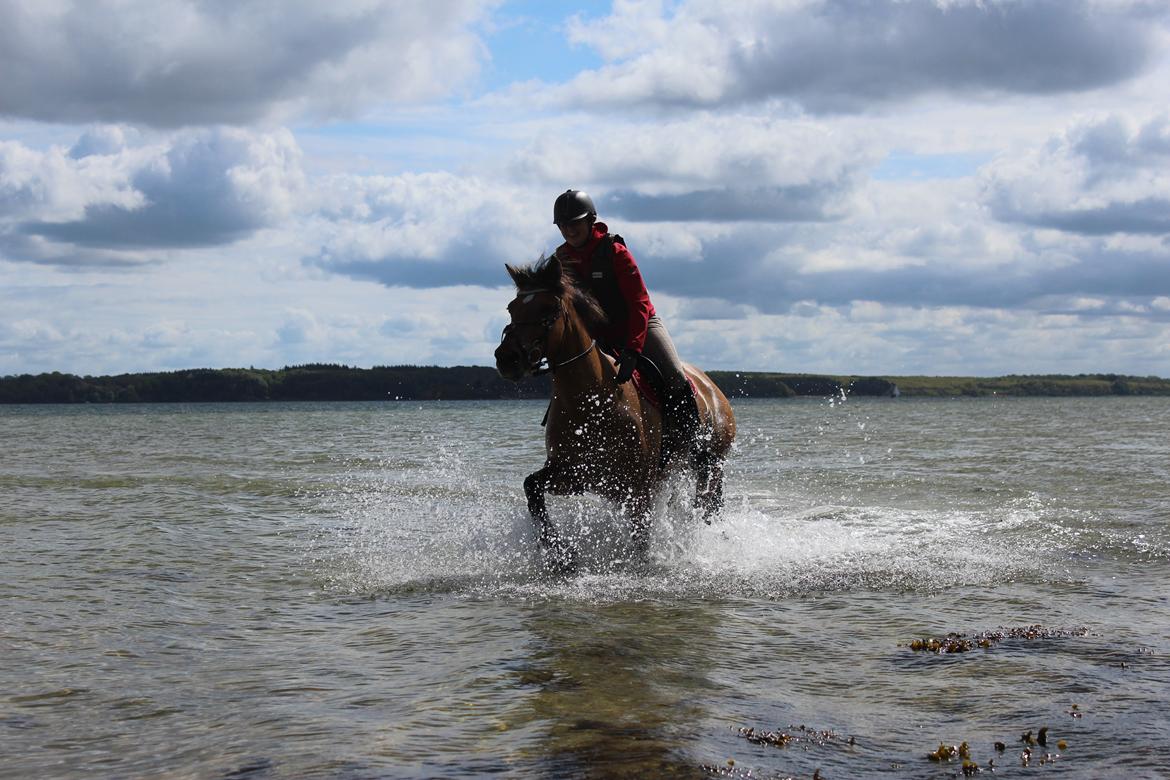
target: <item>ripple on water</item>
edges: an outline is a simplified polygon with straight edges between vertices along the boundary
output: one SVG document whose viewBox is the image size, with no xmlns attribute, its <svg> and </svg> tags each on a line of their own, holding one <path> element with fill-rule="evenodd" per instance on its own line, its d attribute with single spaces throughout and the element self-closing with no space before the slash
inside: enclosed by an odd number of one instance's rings
<svg viewBox="0 0 1170 780">
<path fill-rule="evenodd" d="M 728 504 L 717 524 L 704 525 L 677 490 L 657 506 L 649 561 L 632 558 L 621 514 L 591 498 L 551 499 L 555 520 L 580 550 L 577 572 L 560 576 L 544 570 L 519 483 L 540 456 L 539 404 L 257 409 L 120 415 L 95 435 L 92 415 L 38 416 L 19 439 L 29 455 L 4 453 L 6 576 L 0 587 L 10 611 L 3 662 L 10 689 L 0 733 L 14 775 L 266 777 L 707 776 L 733 758 L 738 776 L 954 776 L 958 766 L 932 764 L 925 756 L 940 743 L 969 740 L 985 763 L 993 744 L 1045 726 L 1071 746 L 1062 764 L 1032 771 L 1078 777 L 1153 776 L 1165 765 L 1167 680 L 1165 441 L 1165 405 L 1055 402 L 854 404 L 780 403 L 737 406 L 746 436 L 729 466 Z M 1088 637 L 1008 640 L 967 653 L 929 657 L 905 647 L 914 638 L 1035 624 L 1090 627 Z M 795 749 L 748 742 L 738 729 L 785 729 L 790 723 L 858 737 L 847 750 L 801 744 Z"/>
</svg>

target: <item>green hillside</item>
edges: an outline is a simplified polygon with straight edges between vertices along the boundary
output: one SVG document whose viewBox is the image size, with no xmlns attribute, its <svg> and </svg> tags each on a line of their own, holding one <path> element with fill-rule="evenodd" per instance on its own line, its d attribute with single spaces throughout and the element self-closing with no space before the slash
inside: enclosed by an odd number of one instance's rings
<svg viewBox="0 0 1170 780">
<path fill-rule="evenodd" d="M 493 368 L 396 366 L 365 369 L 339 365 L 313 364 L 278 369 L 203 369 L 93 377 L 59 373 L 0 377 L 0 404 L 182 402 L 448 400 L 543 398 L 550 394 L 547 376 L 515 384 L 502 380 Z M 802 396 L 831 396 L 845 392 L 852 396 L 900 397 L 1170 395 L 1170 380 L 1154 377 L 1137 377 L 1113 375 L 1016 375 L 1000 377 L 863 377 L 783 373 L 711 371 L 710 376 L 729 397 L 782 398 Z"/>
</svg>

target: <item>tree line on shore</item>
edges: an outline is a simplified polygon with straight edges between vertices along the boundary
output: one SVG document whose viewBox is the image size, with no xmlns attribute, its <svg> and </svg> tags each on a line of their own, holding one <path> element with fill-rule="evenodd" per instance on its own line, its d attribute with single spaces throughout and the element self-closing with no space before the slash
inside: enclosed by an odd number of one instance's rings
<svg viewBox="0 0 1170 780">
<path fill-rule="evenodd" d="M 367 369 L 331 364 L 307 364 L 274 370 L 253 368 L 201 369 L 105 376 L 79 376 L 60 372 L 0 377 L 0 403 L 11 404 L 308 401 L 469 400 L 547 398 L 551 389 L 547 375 L 515 384 L 502 379 L 492 367 L 380 366 Z M 1015 375 L 999 377 L 868 377 L 756 372 L 710 371 L 709 375 L 730 398 L 782 398 L 841 395 L 891 397 L 1065 396 L 1170 395 L 1170 379 L 1109 374 L 1051 375 Z"/>
</svg>

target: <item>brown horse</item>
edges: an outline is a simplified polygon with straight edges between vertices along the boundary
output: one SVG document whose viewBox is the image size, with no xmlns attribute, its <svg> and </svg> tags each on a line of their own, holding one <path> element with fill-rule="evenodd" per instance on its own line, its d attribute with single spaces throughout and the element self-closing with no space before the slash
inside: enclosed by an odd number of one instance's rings
<svg viewBox="0 0 1170 780">
<path fill-rule="evenodd" d="M 538 528 L 542 545 L 563 564 L 571 558 L 570 551 L 562 544 L 548 516 L 544 494 L 595 493 L 623 506 L 631 518 L 634 547 L 644 553 L 649 539 L 649 516 L 656 490 L 666 473 L 683 462 L 696 476 L 695 503 L 708 519 L 722 505 L 723 463 L 736 433 L 734 414 L 726 397 L 703 372 L 687 364 L 684 369 L 694 384 L 700 417 L 699 450 L 694 458 L 675 459 L 664 468 L 660 462 L 662 419 L 658 407 L 644 399 L 632 382 L 617 384 L 613 359 L 601 351 L 591 333 L 606 320 L 595 298 L 577 287 L 555 256 L 526 267 L 505 266 L 517 287 L 517 295 L 508 306 L 511 319 L 494 354 L 499 375 L 512 381 L 551 371 L 552 395 L 547 417 L 545 466 L 526 478 L 524 486 L 530 512 Z"/>
</svg>

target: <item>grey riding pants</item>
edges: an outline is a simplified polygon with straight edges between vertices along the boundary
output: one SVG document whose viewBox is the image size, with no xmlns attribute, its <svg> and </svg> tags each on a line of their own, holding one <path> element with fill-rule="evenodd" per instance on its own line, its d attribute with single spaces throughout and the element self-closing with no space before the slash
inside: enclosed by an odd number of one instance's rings
<svg viewBox="0 0 1170 780">
<path fill-rule="evenodd" d="M 651 360 L 659 369 L 667 386 L 667 392 L 673 398 L 683 398 L 689 396 L 690 390 L 681 362 L 669 333 L 665 326 L 657 316 L 651 316 L 648 322 L 647 333 L 643 348 L 643 354 Z"/>
</svg>

